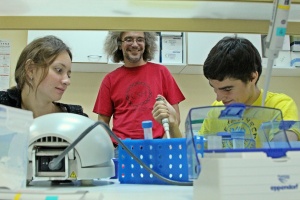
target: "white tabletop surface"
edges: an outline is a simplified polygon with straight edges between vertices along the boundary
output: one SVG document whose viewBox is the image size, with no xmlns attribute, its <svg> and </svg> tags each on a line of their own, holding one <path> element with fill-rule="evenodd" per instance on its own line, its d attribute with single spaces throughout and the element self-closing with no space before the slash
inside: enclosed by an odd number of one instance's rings
<svg viewBox="0 0 300 200">
<path fill-rule="evenodd" d="M 157 200 L 161 199 L 166 200 L 191 200 L 193 196 L 193 186 L 162 185 L 140 184 L 120 184 L 117 179 L 104 179 L 102 180 L 95 180 L 91 183 L 81 183 L 80 181 L 71 183 L 65 183 L 57 185 L 51 185 L 51 182 L 43 181 L 33 182 L 25 189 L 28 190 L 38 191 L 42 190 L 44 192 L 51 191 L 52 194 L 54 191 L 61 192 L 71 192 L 81 191 L 98 192 L 102 194 L 104 200 L 108 199 L 119 200 Z"/>
</svg>

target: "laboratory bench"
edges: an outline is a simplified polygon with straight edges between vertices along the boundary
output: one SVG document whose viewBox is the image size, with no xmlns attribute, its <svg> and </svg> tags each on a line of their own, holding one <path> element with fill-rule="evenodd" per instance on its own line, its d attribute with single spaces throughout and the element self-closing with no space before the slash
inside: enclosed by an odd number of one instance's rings
<svg viewBox="0 0 300 200">
<path fill-rule="evenodd" d="M 129 200 L 149 200 L 162 199 L 169 200 L 167 199 L 178 200 L 189 200 L 193 198 L 193 186 L 162 185 L 146 184 L 122 184 L 116 179 L 102 179 L 100 180 L 94 180 L 88 183 L 79 181 L 72 182 L 66 183 L 62 183 L 55 185 L 49 181 L 36 181 L 32 182 L 27 186 L 26 190 L 36 192 L 44 192 L 51 191 L 51 193 L 56 192 L 58 194 L 61 192 L 68 192 L 85 191 L 102 194 L 104 200 L 108 199 Z"/>
</svg>

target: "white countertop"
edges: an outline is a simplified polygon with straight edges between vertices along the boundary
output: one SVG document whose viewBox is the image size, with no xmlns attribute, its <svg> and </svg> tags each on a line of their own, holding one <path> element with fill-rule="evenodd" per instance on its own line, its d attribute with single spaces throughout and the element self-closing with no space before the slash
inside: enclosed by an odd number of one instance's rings
<svg viewBox="0 0 300 200">
<path fill-rule="evenodd" d="M 94 180 L 93 183 L 86 184 L 82 184 L 80 181 L 72 183 L 65 183 L 51 186 L 51 182 L 45 182 L 41 181 L 37 182 L 32 182 L 26 189 L 26 191 L 44 192 L 51 191 L 50 193 L 85 191 L 102 194 L 104 200 L 108 199 L 119 200 L 153 200 L 157 199 L 174 200 L 188 200 L 192 199 L 193 195 L 193 186 L 162 185 L 138 184 L 120 184 L 117 179 L 104 179 L 100 180 Z"/>
</svg>

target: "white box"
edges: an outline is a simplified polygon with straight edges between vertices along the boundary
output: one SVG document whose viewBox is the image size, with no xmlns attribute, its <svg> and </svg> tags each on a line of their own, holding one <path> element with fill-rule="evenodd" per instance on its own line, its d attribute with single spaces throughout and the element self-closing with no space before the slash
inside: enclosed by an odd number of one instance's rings
<svg viewBox="0 0 300 200">
<path fill-rule="evenodd" d="M 290 65 L 293 67 L 300 67 L 300 52 L 291 52 L 291 60 Z"/>
<path fill-rule="evenodd" d="M 161 36 L 182 36 L 182 32 L 161 32 Z"/>
<path fill-rule="evenodd" d="M 0 188 L 2 187 L 12 189 L 20 189 L 26 187 L 27 169 L 28 161 L 27 153 L 28 145 L 29 133 L 29 129 L 33 121 L 33 117 L 32 112 L 20 109 L 10 107 L 2 105 L 0 105 Z"/>
<path fill-rule="evenodd" d="M 176 64 L 174 63 L 182 64 L 182 51 L 176 50 L 162 50 L 161 53 L 162 63 L 172 63 Z"/>
<path fill-rule="evenodd" d="M 294 35 L 290 37 L 290 45 L 291 51 L 295 51 L 300 52 L 300 35 L 298 36 Z"/>
<path fill-rule="evenodd" d="M 161 44 L 162 50 L 178 50 L 182 51 L 183 47 L 182 45 L 183 45 L 182 37 L 180 36 L 161 36 L 162 42 L 161 40 Z"/>
<path fill-rule="evenodd" d="M 273 67 L 274 68 L 291 68 L 291 63 L 290 65 L 291 57 L 291 52 L 289 51 L 285 51 L 281 50 L 280 52 L 279 50 L 278 57 L 274 60 Z M 268 58 L 264 57 L 262 59 L 262 65 L 265 69 L 267 66 Z"/>
<path fill-rule="evenodd" d="M 156 42 L 157 48 L 156 52 L 155 50 L 154 59 L 152 61 L 152 62 L 159 63 L 160 61 L 160 45 L 161 47 L 160 42 L 160 36 L 158 35 L 155 37 L 157 38 Z"/>
<path fill-rule="evenodd" d="M 183 55 L 183 40 L 181 36 L 180 37 L 170 36 L 161 36 L 161 62 L 164 63 L 183 63 L 182 55 Z"/>
<path fill-rule="evenodd" d="M 291 45 L 291 51 L 298 52 L 300 52 L 300 41 L 296 41 L 292 43 L 294 44 Z"/>
<path fill-rule="evenodd" d="M 291 67 L 290 63 L 291 59 L 291 56 L 290 51 L 286 51 L 283 50 L 279 51 L 278 57 L 275 60 L 275 66 L 273 67 L 278 68 L 289 68 Z"/>
<path fill-rule="evenodd" d="M 245 152 L 215 153 L 205 153 L 204 158 L 200 158 L 201 167 L 201 171 L 198 179 L 194 181 L 193 188 L 193 200 L 200 200 L 204 199 L 215 200 L 295 200 L 299 200 L 300 194 L 300 151 L 288 151 L 285 157 L 273 159 L 269 157 L 263 152 Z"/>
<path fill-rule="evenodd" d="M 290 51 L 290 36 L 289 35 L 285 35 L 283 43 L 282 48 L 281 50 L 286 51 Z"/>
</svg>

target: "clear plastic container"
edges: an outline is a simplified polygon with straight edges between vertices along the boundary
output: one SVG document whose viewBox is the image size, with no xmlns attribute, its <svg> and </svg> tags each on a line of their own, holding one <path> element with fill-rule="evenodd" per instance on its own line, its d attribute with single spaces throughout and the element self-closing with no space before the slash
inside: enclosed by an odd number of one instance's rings
<svg viewBox="0 0 300 200">
<path fill-rule="evenodd" d="M 33 121 L 33 117 L 32 112 L 20 109 L 10 107 L 2 105 L 0 105 L 0 173 L 0 186 L 5 188 L 14 189 L 25 188 L 26 186 L 27 171 L 28 159 L 27 155 L 29 134 L 29 129 Z"/>
</svg>

